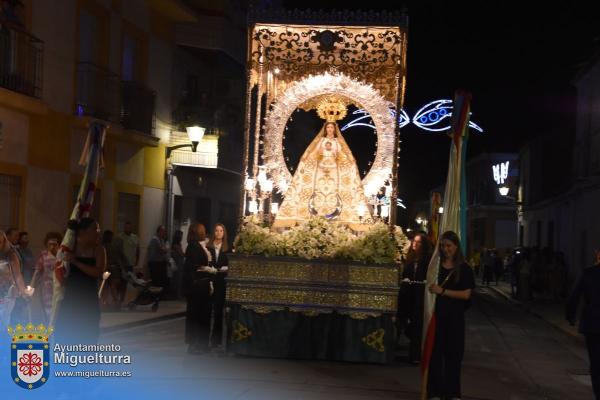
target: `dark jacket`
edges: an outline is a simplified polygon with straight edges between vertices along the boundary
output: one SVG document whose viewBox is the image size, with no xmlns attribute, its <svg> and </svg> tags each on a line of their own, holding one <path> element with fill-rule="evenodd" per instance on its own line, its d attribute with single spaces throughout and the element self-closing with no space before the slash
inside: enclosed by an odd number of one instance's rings
<svg viewBox="0 0 600 400">
<path fill-rule="evenodd" d="M 184 294 L 188 295 L 197 293 L 199 288 L 203 291 L 208 288 L 208 282 L 211 278 L 211 274 L 197 271 L 197 268 L 204 266 L 208 266 L 209 264 L 208 258 L 206 253 L 199 243 L 193 242 L 188 244 L 185 254 L 185 259 L 183 273 Z M 202 284 L 203 281 L 207 284 Z"/>
<path fill-rule="evenodd" d="M 212 259 L 211 265 L 219 270 L 220 268 L 225 266 L 229 267 L 229 263 L 227 253 L 223 251 L 220 251 L 217 257 L 215 247 L 209 246 L 206 248 L 210 251 Z M 223 272 L 219 271 L 216 275 L 213 275 L 213 281 L 224 282 L 225 277 L 227 276 L 227 272 Z"/>
<path fill-rule="evenodd" d="M 402 304 L 399 306 L 403 309 L 400 314 L 409 318 L 412 320 L 417 319 L 422 319 L 424 298 L 424 291 L 425 285 L 421 284 L 406 283 L 402 283 L 400 296 Z M 426 280 L 430 256 L 426 256 L 416 263 L 408 263 L 403 270 L 402 278 L 405 279 L 407 278 L 412 281 L 422 281 Z"/>
<path fill-rule="evenodd" d="M 579 331 L 583 334 L 600 334 L 600 264 L 584 269 L 577 282 L 568 300 L 566 308 L 566 319 L 574 324 L 577 318 L 577 310 L 581 297 L 583 297 L 584 303 L 579 326 Z"/>
</svg>

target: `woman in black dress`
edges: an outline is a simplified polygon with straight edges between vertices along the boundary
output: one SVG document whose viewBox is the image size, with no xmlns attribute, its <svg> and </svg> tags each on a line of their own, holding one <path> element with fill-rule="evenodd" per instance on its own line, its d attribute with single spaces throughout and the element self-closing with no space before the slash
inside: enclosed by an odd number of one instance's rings
<svg viewBox="0 0 600 400">
<path fill-rule="evenodd" d="M 408 359 L 410 363 L 415 364 L 419 362 L 421 357 L 421 349 L 423 325 L 424 291 L 425 286 L 415 282 L 422 282 L 426 280 L 428 268 L 431 257 L 431 243 L 425 233 L 419 232 L 414 237 L 411 243 L 411 247 L 408 253 L 403 272 L 402 293 L 400 297 L 405 304 L 399 304 L 399 310 L 404 310 L 403 315 L 409 320 L 406 332 L 410 340 L 409 354 Z"/>
<path fill-rule="evenodd" d="M 188 245 L 186 249 L 185 257 L 183 283 L 187 301 L 186 318 L 186 334 L 185 338 L 188 345 L 188 352 L 192 354 L 199 354 L 207 351 L 210 331 L 211 300 L 214 290 L 214 286 L 212 280 L 217 270 L 210 266 L 211 259 L 210 252 L 205 248 L 206 231 L 204 225 L 195 223 L 190 226 L 187 237 Z"/>
<path fill-rule="evenodd" d="M 460 241 L 456 232 L 448 231 L 441 236 L 440 243 L 440 262 L 438 278 L 438 283 L 430 285 L 429 291 L 437 295 L 435 307 L 435 313 L 436 321 L 434 346 L 429 365 L 428 382 L 427 388 L 428 398 L 435 398 L 450 399 L 461 398 L 461 383 L 460 378 L 462 361 L 464 353 L 465 331 L 465 311 L 471 296 L 471 292 L 475 285 L 475 280 L 473 270 L 465 261 L 460 248 Z"/>
<path fill-rule="evenodd" d="M 212 261 L 211 265 L 218 270 L 213 278 L 214 288 L 214 294 L 212 297 L 212 304 L 214 320 L 213 325 L 213 329 L 211 337 L 211 345 L 218 348 L 222 348 L 223 344 L 223 340 L 222 336 L 223 330 L 223 312 L 225 304 L 226 287 L 226 283 L 225 279 L 227 275 L 228 267 L 228 260 L 227 253 L 229 250 L 226 228 L 222 223 L 216 224 L 210 241 L 207 247 L 211 253 Z"/>
<path fill-rule="evenodd" d="M 83 218 L 79 221 L 69 221 L 69 228 L 75 231 L 76 242 L 72 253 L 67 253 L 66 260 L 69 264 L 69 271 L 64 283 L 64 297 L 58 311 L 56 326 L 57 340 L 62 343 L 74 343 L 93 344 L 97 343 L 99 335 L 100 309 L 97 293 L 98 289 L 98 281 L 106 267 L 106 253 L 100 242 L 100 231 L 98 223 L 93 218 Z"/>
</svg>

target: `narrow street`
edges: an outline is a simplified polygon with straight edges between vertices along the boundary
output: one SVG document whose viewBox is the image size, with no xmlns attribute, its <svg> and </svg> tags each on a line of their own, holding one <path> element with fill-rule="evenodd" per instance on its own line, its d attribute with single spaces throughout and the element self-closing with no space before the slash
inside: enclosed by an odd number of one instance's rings
<svg viewBox="0 0 600 400">
<path fill-rule="evenodd" d="M 420 383 L 419 368 L 410 366 L 399 359 L 395 364 L 387 366 L 289 360 L 267 359 L 210 355 L 192 356 L 187 354 L 183 341 L 184 319 L 180 318 L 104 335 L 100 342 L 121 344 L 123 351 L 134 355 L 133 369 L 135 382 L 147 390 L 150 398 L 166 395 L 174 385 L 178 387 L 178 393 L 189 393 L 190 398 L 233 399 L 418 399 Z M 543 320 L 510 303 L 490 289 L 480 288 L 468 312 L 467 347 L 463 369 L 463 399 L 564 399 L 583 400 L 592 398 L 586 353 L 583 342 L 567 335 Z"/>
</svg>

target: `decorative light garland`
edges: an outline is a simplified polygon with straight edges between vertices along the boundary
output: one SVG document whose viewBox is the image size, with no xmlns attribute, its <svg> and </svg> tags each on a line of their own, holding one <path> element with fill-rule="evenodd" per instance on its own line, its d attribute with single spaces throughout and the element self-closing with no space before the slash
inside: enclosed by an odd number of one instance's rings
<svg viewBox="0 0 600 400">
<path fill-rule="evenodd" d="M 372 86 L 359 81 L 341 73 L 325 73 L 318 75 L 313 75 L 292 84 L 277 98 L 265 118 L 264 151 L 264 164 L 276 187 L 283 195 L 291 182 L 292 175 L 285 162 L 282 140 L 286 125 L 291 116 L 302 103 L 316 96 L 327 94 L 334 94 L 347 97 L 352 100 L 369 114 L 377 135 L 377 151 L 371 168 L 362 181 L 367 196 L 377 193 L 391 174 L 394 154 L 394 140 L 395 136 L 394 117 L 389 111 L 390 103 Z"/>
<path fill-rule="evenodd" d="M 412 120 L 408 115 L 405 110 L 401 109 L 398 117 L 398 121 L 400 128 L 405 126 L 412 122 L 416 126 L 427 131 L 440 132 L 450 129 L 450 124 L 440 127 L 434 127 L 452 116 L 452 100 L 440 99 L 429 103 L 420 108 L 415 114 Z M 341 132 L 356 126 L 363 126 L 376 129 L 374 124 L 367 122 L 370 118 L 370 114 L 365 109 L 358 109 L 351 114 L 356 114 L 360 116 L 342 127 Z M 472 121 L 469 121 L 469 127 L 483 133 L 483 129 Z M 395 110 L 390 107 L 390 112 L 395 118 Z"/>
</svg>

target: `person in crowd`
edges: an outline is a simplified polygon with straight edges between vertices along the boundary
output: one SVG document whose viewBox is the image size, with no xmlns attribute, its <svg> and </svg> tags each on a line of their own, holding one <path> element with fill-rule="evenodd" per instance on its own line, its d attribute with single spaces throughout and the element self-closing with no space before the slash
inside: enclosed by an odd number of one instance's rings
<svg viewBox="0 0 600 400">
<path fill-rule="evenodd" d="M 600 400 L 600 289 L 600 248 L 595 251 L 595 262 L 593 266 L 584 269 L 579 278 L 568 300 L 566 307 L 566 318 L 573 326 L 576 321 L 577 309 L 582 297 L 584 300 L 584 306 L 580 317 L 579 330 L 585 337 L 590 363 L 590 371 L 594 395 L 597 400 Z"/>
<path fill-rule="evenodd" d="M 121 292 L 121 288 L 123 285 L 123 271 L 120 263 L 122 258 L 119 257 L 121 248 L 114 238 L 114 232 L 110 230 L 104 230 L 102 237 L 102 244 L 106 253 L 106 257 L 107 271 L 111 273 L 105 284 L 107 287 L 103 287 L 102 300 L 103 304 L 110 305 L 114 310 L 119 311 L 121 308 L 122 299 Z"/>
<path fill-rule="evenodd" d="M 185 254 L 182 246 L 183 232 L 180 230 L 176 230 L 174 234 L 172 239 L 171 248 L 171 257 L 176 267 L 176 269 L 173 280 L 174 284 L 174 293 L 176 298 L 179 299 L 183 297 L 183 269 L 185 258 Z"/>
<path fill-rule="evenodd" d="M 63 236 L 57 232 L 48 232 L 45 237 L 44 242 L 45 249 L 41 251 L 36 263 L 34 275 L 32 279 L 31 287 L 35 287 L 40 296 L 43 316 L 45 323 L 49 323 L 51 318 L 53 295 L 53 287 L 54 271 L 57 261 L 56 256 Z"/>
<path fill-rule="evenodd" d="M 518 293 L 519 283 L 519 266 L 521 258 L 521 250 L 514 249 L 509 257 L 508 262 L 507 269 L 510 276 L 511 294 L 513 297 L 517 297 Z"/>
<path fill-rule="evenodd" d="M 211 266 L 216 268 L 217 272 L 213 279 L 214 289 L 214 293 L 212 297 L 213 317 L 213 327 L 210 344 L 219 349 L 223 349 L 223 313 L 225 304 L 226 286 L 225 277 L 226 279 L 228 268 L 228 259 L 227 254 L 229 250 L 229 246 L 226 229 L 223 224 L 219 223 L 214 226 L 213 233 L 207 246 L 210 252 L 212 260 Z"/>
<path fill-rule="evenodd" d="M 186 317 L 185 340 L 188 345 L 188 354 L 199 354 L 208 351 L 210 328 L 210 320 L 212 304 L 211 298 L 214 292 L 213 276 L 216 269 L 210 266 L 212 259 L 210 252 L 205 246 L 206 232 L 204 225 L 199 223 L 192 223 L 188 229 L 187 246 L 185 254 L 184 275 L 183 279 L 185 296 L 187 300 Z"/>
<path fill-rule="evenodd" d="M 76 239 L 73 251 L 65 254 L 65 260 L 68 264 L 68 273 L 65 278 L 64 285 L 64 296 L 59 309 L 56 321 L 56 331 L 57 341 L 63 343 L 76 343 L 93 344 L 97 343 L 99 335 L 100 309 L 98 298 L 98 282 L 106 268 L 106 253 L 101 243 L 99 224 L 93 218 L 85 217 L 78 221 L 70 220 L 68 226 L 74 231 Z"/>
<path fill-rule="evenodd" d="M 31 293 L 26 288 L 21 272 L 21 262 L 19 257 L 17 251 L 4 232 L 0 230 L 0 329 L 5 333 L 7 327 L 10 323 L 11 314 L 15 303 L 15 299 L 19 297 L 30 297 Z M 28 323 L 23 320 L 18 323 Z"/>
<path fill-rule="evenodd" d="M 147 261 L 151 279 L 153 286 L 163 287 L 163 295 L 169 287 L 169 279 L 167 273 L 169 254 L 169 250 L 166 241 L 166 228 L 161 225 L 156 230 L 156 235 L 151 240 L 148 246 L 147 255 Z"/>
<path fill-rule="evenodd" d="M 13 227 L 6 229 L 6 236 L 9 241 L 13 246 L 14 248 L 18 248 L 19 235 L 20 233 L 18 229 Z"/>
<path fill-rule="evenodd" d="M 127 276 L 129 273 L 133 273 L 134 269 L 139 263 L 140 253 L 139 238 L 133 231 L 133 224 L 129 221 L 125 221 L 123 232 L 119 233 L 115 239 L 115 245 L 121 270 L 120 274 L 121 276 L 120 284 L 119 288 L 120 302 L 124 301 L 127 285 Z"/>
<path fill-rule="evenodd" d="M 401 294 L 399 297 L 404 304 L 399 304 L 399 309 L 401 314 L 401 318 L 406 318 L 408 322 L 406 333 L 410 340 L 408 359 L 409 363 L 416 364 L 420 361 L 423 324 L 424 290 L 425 286 L 421 283 L 426 280 L 427 272 L 432 253 L 432 248 L 431 243 L 425 233 L 419 232 L 413 237 L 409 251 L 404 265 L 405 265 L 402 276 L 403 280 L 401 287 Z"/>
<path fill-rule="evenodd" d="M 27 283 L 31 282 L 35 269 L 35 258 L 31 249 L 29 245 L 29 237 L 28 233 L 23 231 L 19 233 L 18 246 L 18 250 L 21 257 L 22 263 L 22 273 L 24 281 Z"/>
<path fill-rule="evenodd" d="M 569 284 L 569 279 L 568 268 L 565 260 L 565 256 L 563 252 L 559 251 L 556 255 L 556 261 L 559 268 L 560 280 L 559 291 L 559 295 L 561 298 L 565 298 L 568 296 L 569 288 L 568 290 Z"/>
<path fill-rule="evenodd" d="M 531 253 L 529 249 L 524 249 L 521 256 L 518 268 L 519 272 L 519 280 L 518 295 L 521 300 L 528 301 L 532 299 L 531 288 L 530 281 L 531 283 Z"/>
<path fill-rule="evenodd" d="M 471 297 L 471 293 L 475 286 L 475 280 L 472 268 L 465 261 L 460 248 L 460 241 L 458 235 L 452 231 L 445 231 L 441 237 L 440 242 L 440 261 L 438 281 L 429 286 L 429 291 L 437 295 L 435 307 L 436 322 L 435 329 L 435 340 L 429 366 L 427 391 L 429 398 L 435 398 L 454 399 L 461 398 L 461 368 L 465 343 L 465 311 Z"/>
<path fill-rule="evenodd" d="M 504 268 L 503 261 L 497 249 L 493 249 L 492 253 L 493 265 L 493 272 L 496 286 L 498 286 L 500 279 L 503 277 L 504 273 Z"/>
<path fill-rule="evenodd" d="M 481 265 L 481 251 L 482 250 L 478 249 L 473 252 L 473 253 L 470 260 L 470 263 L 473 269 L 476 276 L 476 277 L 480 277 L 479 276 Z"/>
<path fill-rule="evenodd" d="M 493 278 L 494 270 L 494 260 L 492 254 L 492 249 L 484 249 L 483 254 L 481 261 L 483 271 L 482 276 L 482 285 L 489 286 Z"/>
<path fill-rule="evenodd" d="M 18 239 L 15 247 L 20 258 L 21 264 L 21 274 L 26 285 L 30 285 L 35 269 L 35 258 L 29 246 L 29 234 L 23 231 L 18 233 Z M 16 299 L 12 312 L 11 321 L 15 324 L 31 320 L 31 298 L 22 296 Z M 11 234 L 14 238 L 14 230 Z"/>
</svg>

